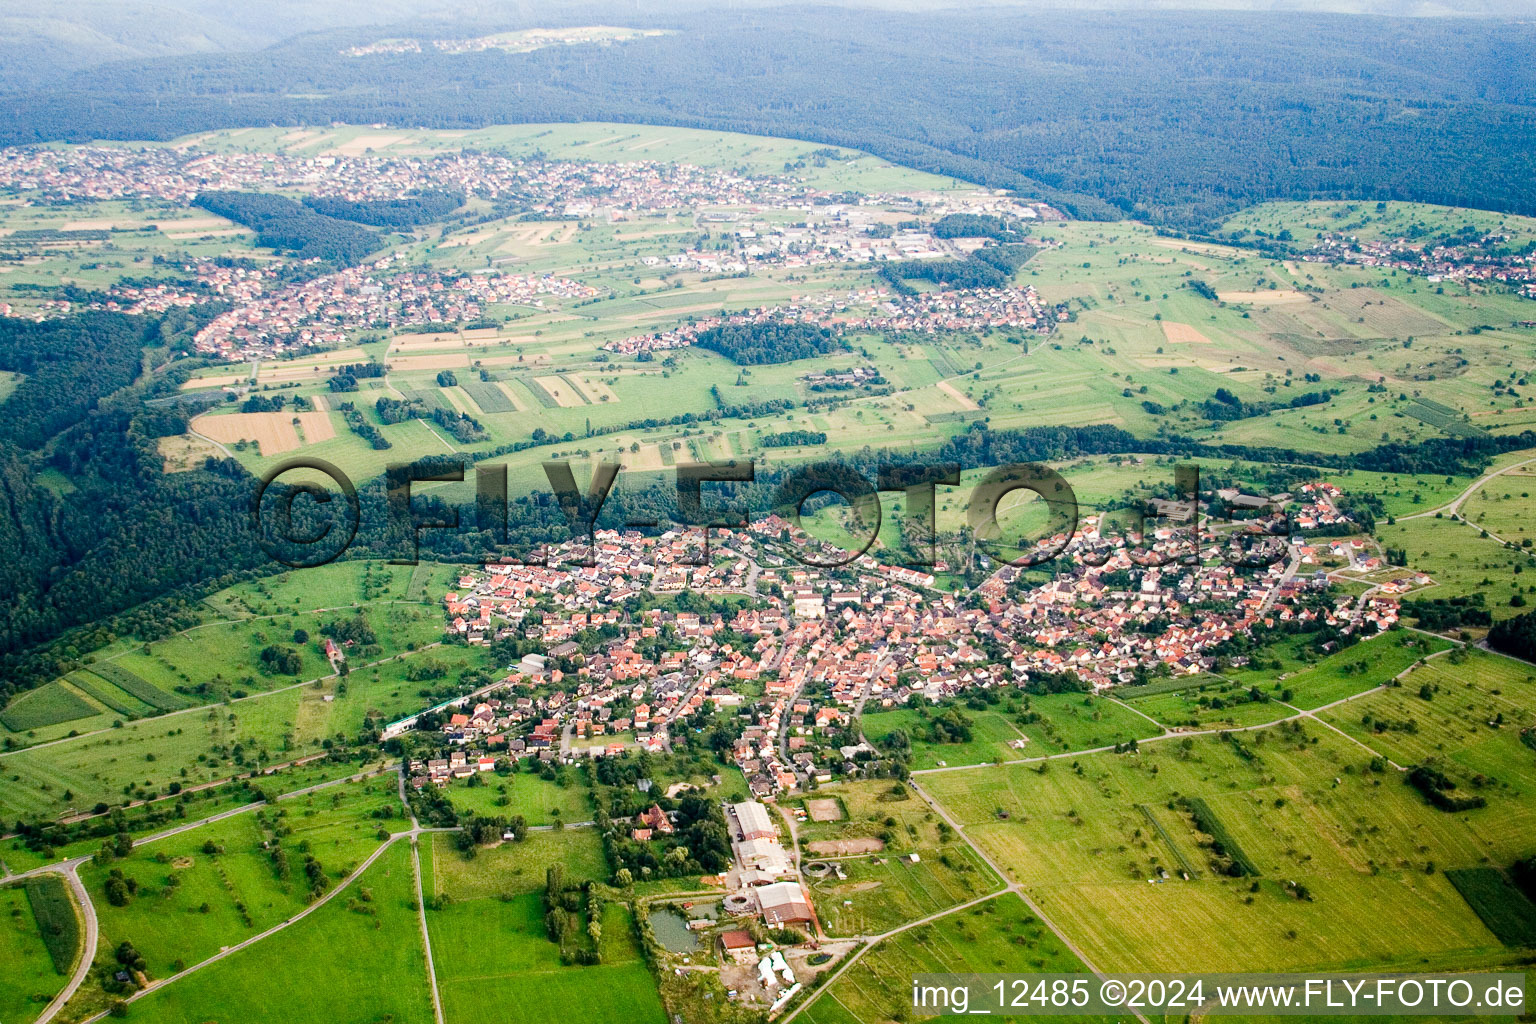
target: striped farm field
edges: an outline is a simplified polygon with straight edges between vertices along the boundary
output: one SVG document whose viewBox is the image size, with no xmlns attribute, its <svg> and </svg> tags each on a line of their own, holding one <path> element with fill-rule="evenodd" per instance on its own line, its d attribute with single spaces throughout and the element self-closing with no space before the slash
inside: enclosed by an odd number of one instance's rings
<svg viewBox="0 0 1536 1024">
<path fill-rule="evenodd" d="M 467 415 L 473 416 L 478 411 L 473 405 L 464 392 L 456 386 L 440 388 L 439 392 L 454 411 Z"/>
<path fill-rule="evenodd" d="M 446 349 L 458 349 L 464 345 L 464 341 L 456 331 L 431 334 L 410 334 L 396 336 L 389 345 L 389 353 L 420 351 L 432 351 Z"/>
<path fill-rule="evenodd" d="M 590 375 L 566 374 L 566 379 L 578 387 L 589 402 L 594 404 L 618 402 L 618 397 L 607 384 Z"/>
<path fill-rule="evenodd" d="M 17 696 L 0 712 L 0 723 L 13 732 L 23 732 L 93 716 L 99 713 L 90 704 L 55 681 Z"/>
<path fill-rule="evenodd" d="M 577 404 L 592 404 L 593 400 L 584 389 L 580 377 L 574 374 L 562 374 L 558 377 L 570 390 L 573 397 L 580 400 Z"/>
<path fill-rule="evenodd" d="M 406 356 L 388 356 L 387 365 L 390 371 L 434 370 L 465 367 L 469 365 L 468 355 L 461 353 L 453 354 L 437 354 Z"/>
<path fill-rule="evenodd" d="M 518 407 L 506 390 L 496 383 L 483 381 L 464 381 L 459 386 L 472 399 L 482 412 L 489 414 L 519 411 Z"/>
<path fill-rule="evenodd" d="M 49 946 L 41 935 L 39 923 L 33 912 L 27 885 L 18 884 L 0 887 L 0 961 L 6 968 L 0 975 L 0 1021 L 31 1021 L 40 1011 L 43 1001 L 61 988 L 72 965 L 66 961 L 61 970 L 56 968 Z"/>
<path fill-rule="evenodd" d="M 114 712 L 131 717 L 140 717 L 154 712 L 154 708 L 92 673 L 82 670 L 71 673 L 65 677 L 71 685 L 87 696 Z"/>
<path fill-rule="evenodd" d="M 161 710 L 176 710 L 191 706 L 192 702 L 178 694 L 167 691 L 153 685 L 124 667 L 112 662 L 93 664 L 91 672 L 118 687 L 139 700 Z"/>
<path fill-rule="evenodd" d="M 559 376 L 531 377 L 527 382 L 537 396 L 558 408 L 576 407 L 587 404 L 576 389 Z"/>
<path fill-rule="evenodd" d="M 457 411 L 453 405 L 445 396 L 441 389 L 430 387 L 418 389 L 406 388 L 399 388 L 400 392 L 406 399 L 419 401 L 429 410 L 439 409 L 446 412 L 452 412 Z"/>
</svg>

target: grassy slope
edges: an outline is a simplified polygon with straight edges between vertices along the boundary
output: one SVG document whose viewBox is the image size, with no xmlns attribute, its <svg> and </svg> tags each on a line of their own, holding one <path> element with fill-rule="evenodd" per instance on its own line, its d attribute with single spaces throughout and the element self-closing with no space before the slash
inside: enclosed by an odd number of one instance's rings
<svg viewBox="0 0 1536 1024">
<path fill-rule="evenodd" d="M 542 889 L 548 864 L 562 863 L 569 881 L 605 878 L 607 870 L 596 835 L 589 829 L 533 833 L 522 843 L 498 846 L 467 861 L 440 837 L 432 846 L 426 888 L 449 896 L 445 904 L 426 913 L 447 1022 L 463 1024 L 494 1018 L 523 1024 L 554 1019 L 580 1004 L 583 1019 L 609 1024 L 665 1021 L 656 987 L 633 939 L 634 924 L 625 908 L 614 904 L 604 908 L 603 964 L 591 967 L 562 966 L 558 947 L 546 938 Z"/>
<path fill-rule="evenodd" d="M 56 971 L 46 946 L 38 933 L 38 926 L 23 888 L 20 884 L 0 888 L 0 962 L 6 966 L 0 973 L 0 1020 L 26 1020 L 36 1016 L 46 1002 L 63 986 L 65 978 Z"/>
<path fill-rule="evenodd" d="M 1491 948 L 1493 939 L 1440 873 L 1425 873 L 1426 862 L 1447 867 L 1510 859 L 1520 851 L 1532 811 L 1516 790 L 1502 787 L 1488 797 L 1495 807 L 1480 817 L 1446 815 L 1429 807 L 1390 770 L 1382 777 L 1362 770 L 1370 755 L 1342 737 L 1309 723 L 1300 733 L 1276 728 L 1244 737 L 1256 760 L 1243 760 L 1219 737 L 1196 738 L 1188 750 L 1171 742 L 1145 745 L 1139 755 L 1092 755 L 1040 774 L 1025 767 L 988 768 L 926 777 L 925 785 L 1043 906 L 1101 967 L 1115 970 L 1256 969 L 1396 963 Z M 1189 818 L 1169 805 L 1175 794 L 1203 796 L 1263 874 L 1257 888 L 1210 872 Z M 1184 862 L 1194 865 L 1199 878 L 1149 886 L 1145 879 Z M 1482 755 L 1509 776 L 1517 759 L 1506 744 Z M 1288 879 L 1306 884 L 1314 900 L 1298 900 L 1281 886 Z M 1146 805 L 1163 829 L 1153 829 L 1137 805 Z"/>
<path fill-rule="evenodd" d="M 400 1024 L 430 1024 L 432 1016 L 424 955 L 417 926 L 409 845 L 400 840 L 343 894 L 308 918 L 247 949 L 149 995 L 132 1006 L 130 1019 L 161 1024 L 199 1024 L 208 1020 L 312 1024 L 330 1024 L 342 1020 L 392 1020 Z M 369 902 L 360 902 L 365 891 L 371 895 Z"/>
</svg>

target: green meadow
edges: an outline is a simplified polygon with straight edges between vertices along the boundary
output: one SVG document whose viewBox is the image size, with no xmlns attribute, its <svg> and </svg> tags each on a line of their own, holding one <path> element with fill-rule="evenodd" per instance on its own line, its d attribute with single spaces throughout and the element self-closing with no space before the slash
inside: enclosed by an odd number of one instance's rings
<svg viewBox="0 0 1536 1024">
<path fill-rule="evenodd" d="M 421 652 L 403 660 L 356 671 L 347 678 L 288 686 L 274 692 L 129 722 L 40 749 L 26 749 L 0 755 L 0 815 L 54 816 L 70 808 L 88 809 L 98 802 L 115 803 L 164 795 L 174 785 L 186 786 L 221 780 L 264 766 L 325 752 L 324 741 L 339 735 L 353 737 L 366 722 L 383 723 L 421 706 L 420 685 L 404 678 L 412 659 L 429 659 L 433 652 Z"/>
<path fill-rule="evenodd" d="M 1531 810 L 1507 740 L 1479 757 L 1503 757 L 1504 785 L 1488 789 L 1489 808 L 1469 814 L 1448 814 L 1431 807 L 1386 763 L 1318 722 L 1304 721 L 1225 737 L 1211 735 L 1146 743 L 1137 754 L 1096 754 L 1040 766 L 1014 765 L 925 776 L 922 785 L 1093 960 L 1107 970 L 1180 970 L 1195 962 L 1210 970 L 1347 969 L 1372 964 L 1421 964 L 1494 950 L 1498 943 L 1444 875 L 1445 868 L 1511 861 L 1528 843 Z M 1229 856 L 1218 854 L 1186 801 L 1200 797 L 1227 844 L 1256 867 L 1258 877 L 1228 877 Z M 1327 713 L 1358 716 L 1375 695 Z M 1476 745 L 1446 755 L 1452 758 L 1480 756 Z M 1352 729 L 1369 745 L 1378 738 Z"/>
<path fill-rule="evenodd" d="M 485 849 L 469 861 L 439 836 L 424 857 L 426 891 L 434 894 L 426 914 L 446 1020 L 458 1024 L 501 1018 L 524 1024 L 548 1020 L 580 1006 L 582 1019 L 614 1024 L 666 1021 L 654 980 L 640 954 L 633 918 L 623 904 L 606 904 L 602 920 L 601 965 L 568 966 L 561 963 L 559 946 L 547 937 L 542 890 L 548 865 L 560 864 L 568 881 L 605 880 L 608 873 L 598 837 L 590 828 L 529 833 L 526 840 Z"/>
<path fill-rule="evenodd" d="M 247 1020 L 252 1007 L 259 1007 L 262 1018 L 302 1024 L 331 1024 L 338 1020 L 389 1020 L 403 1024 L 430 1024 L 433 1018 L 426 964 L 417 921 L 410 844 L 399 840 L 339 896 L 303 920 L 223 960 L 154 991 L 131 1005 L 127 1019 L 168 1024 Z"/>
<path fill-rule="evenodd" d="M 960 910 L 877 943 L 833 983 L 822 990 L 801 1016 L 812 1024 L 869 1024 L 931 1015 L 914 1012 L 909 979 L 919 973 L 1000 973 L 1023 974 L 1041 972 L 1075 973 L 1083 970 L 1082 964 L 1013 893 L 1005 893 L 974 907 Z M 1099 1018 L 1065 1016 L 1053 1018 L 1076 1024 L 1086 1024 Z"/>
<path fill-rule="evenodd" d="M 960 702 L 955 708 L 970 721 L 971 739 L 963 742 L 937 743 L 919 738 L 927 735 L 927 722 L 944 712 L 939 706 L 865 713 L 862 726 L 871 742 L 880 743 L 899 728 L 911 739 L 913 770 L 1020 760 L 1070 751 L 1111 745 L 1160 734 L 1157 726 L 1113 700 L 1082 694 L 1056 694 L 1036 695 L 1009 693 L 1000 704 L 973 709 Z"/>
<path fill-rule="evenodd" d="M 1388 682 L 1421 660 L 1450 648 L 1450 642 L 1408 630 L 1394 630 L 1319 658 L 1311 654 L 1304 641 L 1296 646 L 1314 659 L 1300 662 L 1300 667 L 1293 668 L 1283 660 L 1284 670 L 1278 675 L 1268 668 L 1228 669 L 1225 674 L 1235 681 L 1267 690 L 1273 697 L 1290 690 L 1288 703 L 1299 709 L 1310 710 L 1351 697 Z"/>
<path fill-rule="evenodd" d="M 581 768 L 562 768 L 564 783 L 547 781 L 537 774 L 521 771 L 505 776 L 494 773 L 482 773 L 467 780 L 451 782 L 445 793 L 459 813 L 501 817 L 522 816 L 529 825 L 549 825 L 556 822 L 573 823 L 591 820 L 594 805 Z"/>
<path fill-rule="evenodd" d="M 831 935 L 877 934 L 997 890 L 1002 883 L 980 858 L 919 799 L 905 789 L 898 800 L 890 782 L 849 782 L 819 789 L 806 799 L 836 799 L 847 815 L 839 822 L 797 825 L 803 840 L 801 857 L 806 864 L 826 864 L 827 872 L 807 878 L 822 927 Z M 831 842 L 878 838 L 884 847 L 874 852 L 838 853 Z"/>
<path fill-rule="evenodd" d="M 0 975 L 0 1020 L 31 1020 L 66 983 L 66 974 L 57 970 L 46 946 L 39 934 L 39 928 L 23 884 L 0 886 L 0 961 L 6 968 Z"/>
<path fill-rule="evenodd" d="M 448 839 L 438 836 L 433 843 L 433 871 L 425 883 L 427 894 L 444 897 L 450 904 L 479 899 L 500 899 L 543 889 L 546 870 L 551 864 L 562 864 L 569 878 L 603 880 L 609 874 L 599 835 L 591 828 L 568 829 L 529 831 L 522 843 L 505 843 L 480 849 L 474 858 L 467 859 L 454 849 Z"/>
<path fill-rule="evenodd" d="M 1531 807 L 1528 794 L 1536 791 L 1536 755 L 1521 742 L 1520 731 L 1536 727 L 1536 668 L 1516 660 L 1475 650 L 1437 658 L 1411 671 L 1399 684 L 1322 713 L 1323 719 L 1403 765 L 1431 762 L 1452 777 L 1477 789 L 1502 808 L 1497 815 L 1482 815 L 1490 841 L 1504 834 L 1506 826 L 1536 828 L 1536 807 Z"/>
<path fill-rule="evenodd" d="M 1510 603 L 1518 597 L 1529 602 L 1526 582 L 1520 574 L 1533 567 L 1530 553 L 1506 547 L 1496 540 L 1484 536 L 1478 528 L 1452 519 L 1429 516 L 1378 526 L 1377 535 L 1384 546 L 1404 549 L 1409 567 L 1430 574 L 1436 585 L 1419 596 L 1426 598 L 1449 598 L 1483 594 L 1487 608 L 1496 620 L 1518 614 L 1521 606 Z"/>
</svg>

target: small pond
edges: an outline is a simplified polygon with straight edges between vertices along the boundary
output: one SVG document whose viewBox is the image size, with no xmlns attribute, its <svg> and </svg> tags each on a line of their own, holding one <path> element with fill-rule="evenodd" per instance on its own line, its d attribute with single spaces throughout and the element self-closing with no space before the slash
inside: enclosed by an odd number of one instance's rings
<svg viewBox="0 0 1536 1024">
<path fill-rule="evenodd" d="M 673 907 L 657 906 L 650 910 L 648 920 L 657 941 L 668 951 L 675 954 L 686 954 L 694 952 L 699 948 L 697 933 L 689 929 L 687 919 Z"/>
</svg>

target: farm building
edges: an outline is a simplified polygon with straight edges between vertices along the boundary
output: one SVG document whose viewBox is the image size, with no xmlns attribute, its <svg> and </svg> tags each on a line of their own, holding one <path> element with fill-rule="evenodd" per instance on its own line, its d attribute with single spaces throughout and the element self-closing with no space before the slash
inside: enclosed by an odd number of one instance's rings
<svg viewBox="0 0 1536 1024">
<path fill-rule="evenodd" d="M 778 833 L 771 820 L 765 805 L 755 801 L 747 801 L 732 805 L 731 809 L 741 830 L 741 839 L 745 841 L 757 839 L 777 839 Z"/>
<path fill-rule="evenodd" d="M 756 877 L 749 879 L 749 883 L 760 878 L 769 880 L 792 874 L 790 862 L 786 852 L 776 839 L 750 839 L 736 844 L 736 851 L 742 867 L 747 874 Z"/>
<path fill-rule="evenodd" d="M 792 924 L 810 924 L 813 920 L 812 910 L 800 884 L 786 881 L 773 883 L 759 887 L 756 892 L 765 922 L 774 927 Z"/>
<path fill-rule="evenodd" d="M 750 933 L 738 930 L 724 932 L 720 938 L 723 953 L 725 957 L 738 964 L 749 963 L 756 957 L 755 943 Z"/>
</svg>

